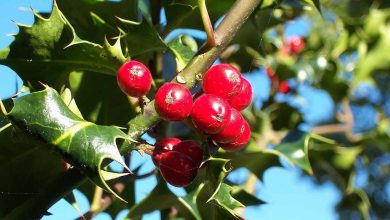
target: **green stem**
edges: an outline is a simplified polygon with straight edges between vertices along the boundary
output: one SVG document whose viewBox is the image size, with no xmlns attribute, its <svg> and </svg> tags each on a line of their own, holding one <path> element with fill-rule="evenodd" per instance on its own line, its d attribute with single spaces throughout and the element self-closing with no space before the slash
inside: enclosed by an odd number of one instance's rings
<svg viewBox="0 0 390 220">
<path fill-rule="evenodd" d="M 229 44 L 235 35 L 251 14 L 260 3 L 262 0 L 237 0 L 228 12 L 218 27 L 215 31 L 216 38 L 215 38 L 217 46 L 211 47 L 208 44 L 203 46 L 197 54 L 173 81 L 177 82 L 176 78 L 178 77 L 182 79 L 181 82 L 185 81 L 184 86 L 191 88 L 195 86 L 197 81 L 196 78 L 199 74 L 203 75 L 207 69 L 211 66 L 223 51 Z M 137 139 L 149 129 L 157 123 L 160 119 L 154 108 L 154 100 L 145 106 L 144 112 L 129 121 L 129 128 L 128 135 L 133 139 Z M 127 154 L 135 148 L 135 143 L 124 142 L 120 148 L 121 154 Z"/>
<path fill-rule="evenodd" d="M 216 46 L 216 42 L 214 34 L 214 30 L 208 13 L 206 5 L 205 0 L 198 0 L 198 4 L 204 27 L 207 37 L 207 41 L 210 47 L 211 46 Z"/>
<path fill-rule="evenodd" d="M 98 213 L 101 209 L 101 201 L 103 193 L 103 189 L 98 186 L 95 186 L 95 191 L 94 193 L 92 202 L 90 208 L 90 212 L 92 213 L 92 217 L 93 216 Z"/>
<path fill-rule="evenodd" d="M 7 112 L 5 107 L 1 99 L 1 96 L 0 99 L 0 116 L 2 117 L 6 117 L 8 113 Z"/>
</svg>

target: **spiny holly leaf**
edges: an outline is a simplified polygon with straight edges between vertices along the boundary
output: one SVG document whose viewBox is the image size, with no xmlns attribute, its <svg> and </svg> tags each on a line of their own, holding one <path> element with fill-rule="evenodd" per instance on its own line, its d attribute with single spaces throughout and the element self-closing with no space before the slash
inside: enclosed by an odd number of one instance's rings
<svg viewBox="0 0 390 220">
<path fill-rule="evenodd" d="M 354 189 L 344 195 L 342 199 L 337 206 L 338 211 L 339 210 L 343 210 L 343 211 L 347 210 L 360 212 L 360 213 L 364 220 L 369 220 L 370 218 L 369 209 L 370 211 L 370 206 L 371 206 L 367 195 L 363 190 L 355 189 Z"/>
<path fill-rule="evenodd" d="M 230 192 L 235 199 L 236 199 L 245 206 L 254 206 L 264 204 L 265 202 L 259 199 L 253 195 L 247 192 L 243 187 L 239 186 L 233 186 L 231 191 Z"/>
<path fill-rule="evenodd" d="M 322 151 L 323 154 L 326 150 L 330 151 L 333 156 L 325 157 L 327 161 L 330 158 L 332 158 L 334 164 L 331 166 L 336 166 L 342 169 L 349 169 L 354 162 L 357 155 L 361 152 L 361 148 L 344 148 L 340 146 L 333 140 L 314 134 L 307 134 L 303 133 L 298 139 L 291 141 L 287 141 L 275 147 L 275 150 L 281 153 L 281 156 L 285 159 L 292 165 L 296 165 L 312 175 L 313 171 L 311 163 L 309 159 L 309 152 Z"/>
<path fill-rule="evenodd" d="M 167 34 L 174 29 L 179 28 L 191 28 L 196 29 L 203 30 L 203 24 L 201 18 L 200 13 L 197 7 L 195 7 L 195 1 L 190 0 L 183 0 L 185 1 L 177 0 L 164 0 L 163 2 L 166 15 L 167 19 L 167 25 L 165 30 L 165 34 Z M 213 0 L 206 0 L 207 9 L 212 23 L 214 23 L 229 10 L 229 8 L 233 5 L 234 1 L 232 0 L 217 1 Z M 184 4 L 178 4 L 182 2 Z"/>
<path fill-rule="evenodd" d="M 80 111 L 77 106 L 75 101 L 71 94 L 71 91 L 67 88 L 65 88 L 61 93 L 61 98 L 65 104 L 69 109 L 70 110 L 80 118 L 83 119 L 83 117 Z"/>
<path fill-rule="evenodd" d="M 2 181 L 0 181 L 0 218 L 2 219 L 18 207 L 28 200 L 41 195 L 40 192 L 47 189 L 53 179 L 63 172 L 64 170 L 61 159 L 58 155 L 51 152 L 41 147 L 41 144 L 27 136 L 18 129 L 13 126 L 8 125 L 0 129 L 0 170 Z"/>
<path fill-rule="evenodd" d="M 128 179 L 127 177 L 127 180 L 122 182 L 120 187 L 124 187 L 124 189 L 120 194 L 121 197 L 125 199 L 125 200 L 129 203 L 125 204 L 119 200 L 113 200 L 112 203 L 104 212 L 108 214 L 114 219 L 118 214 L 118 213 L 122 211 L 128 207 L 132 207 L 136 202 L 135 193 L 136 195 L 135 180 L 133 179 Z M 136 175 L 141 167 L 141 165 L 139 166 L 133 170 L 133 171 Z M 92 200 L 92 197 L 89 199 Z"/>
<path fill-rule="evenodd" d="M 138 1 L 131 0 L 113 1 L 89 0 L 67 1 L 61 0 L 57 0 L 57 5 L 72 25 L 79 36 L 83 39 L 96 43 L 103 44 L 104 38 L 106 37 L 110 38 L 118 35 L 118 28 L 123 28 L 123 24 L 116 18 L 119 17 L 130 20 L 137 20 Z"/>
<path fill-rule="evenodd" d="M 235 216 L 234 209 L 242 207 L 244 207 L 244 205 L 234 198 L 233 198 L 231 194 L 233 189 L 230 185 L 223 183 L 221 183 L 221 184 L 217 189 L 215 192 L 208 201 L 209 202 L 215 205 L 219 206 L 225 210 L 226 210 L 234 216 Z"/>
<path fill-rule="evenodd" d="M 64 196 L 64 198 L 77 212 L 81 215 L 83 215 L 83 212 L 82 212 L 78 203 L 75 196 L 75 194 L 73 191 L 71 192 L 67 195 Z"/>
<path fill-rule="evenodd" d="M 78 71 L 89 70 L 96 73 L 115 75 L 117 69 L 122 63 L 106 55 L 111 51 L 105 51 L 102 46 L 80 39 L 76 34 L 73 28 L 62 13 L 55 4 L 52 12 L 49 18 L 44 18 L 35 13 L 35 18 L 36 22 L 30 27 L 20 25 L 20 31 L 11 46 L 10 51 L 6 59 L 0 61 L 0 63 L 9 66 L 19 74 L 23 80 L 31 81 L 33 82 L 38 81 L 53 85 L 58 89 L 64 84 L 68 83 L 68 74 L 72 71 Z"/>
<path fill-rule="evenodd" d="M 284 158 L 292 165 L 296 165 L 298 166 L 310 174 L 313 174 L 309 159 L 309 154 L 308 156 L 309 151 L 310 139 L 310 135 L 302 135 L 299 139 L 293 142 L 286 142 L 279 145 L 275 147 L 275 151 L 276 150 L 280 152 L 285 156 Z"/>
<path fill-rule="evenodd" d="M 326 180 L 327 179 L 331 179 L 339 189 L 345 192 L 353 187 L 353 182 L 355 174 L 355 163 L 356 159 L 361 153 L 363 149 L 359 146 L 355 147 L 344 147 L 334 144 L 326 144 L 316 143 L 310 146 L 310 160 L 313 170 L 317 177 L 322 177 L 327 176 Z"/>
<path fill-rule="evenodd" d="M 187 64 L 195 54 L 197 50 L 197 45 L 193 38 L 183 35 L 181 35 L 176 38 L 170 42 L 168 44 L 169 49 L 171 50 L 174 55 L 175 55 L 176 59 L 177 72 L 180 72 Z M 191 43 L 191 45 L 186 45 L 187 42 Z"/>
<path fill-rule="evenodd" d="M 178 208 L 180 213 L 179 214 L 187 217 L 193 219 L 201 219 L 193 198 L 196 194 L 196 189 L 193 193 L 189 193 L 186 197 L 178 197 L 169 190 L 164 180 L 160 179 L 157 186 L 153 190 L 153 191 L 140 202 L 132 207 L 129 212 L 128 217 L 131 218 L 141 217 L 144 214 L 151 212 L 155 210 L 161 210 L 169 208 L 174 207 Z"/>
<path fill-rule="evenodd" d="M 244 151 L 236 153 L 229 152 L 221 153 L 220 155 L 221 157 L 231 159 L 233 169 L 237 169 L 243 167 L 247 168 L 250 171 L 257 176 L 258 179 L 262 179 L 265 170 L 271 167 L 277 166 L 281 166 L 279 161 L 279 157 L 281 154 L 276 151 L 268 150 L 259 150 L 257 151 Z"/>
<path fill-rule="evenodd" d="M 386 69 L 390 69 L 390 58 L 387 53 L 390 49 L 390 25 L 380 28 L 380 37 L 373 48 L 369 50 L 366 54 L 361 54 L 361 57 L 359 57 L 359 61 L 356 67 L 356 72 L 354 82 L 358 83 L 367 78 L 376 70 Z"/>
<path fill-rule="evenodd" d="M 16 37 L 15 41 L 11 46 L 11 51 L 6 60 L 0 60 L 0 63 L 8 65 L 16 71 L 22 78 L 25 82 L 30 81 L 34 86 L 37 81 L 48 84 L 58 90 L 62 88 L 64 84 L 69 86 L 79 104 L 80 109 L 83 113 L 86 119 L 93 122 L 103 124 L 116 124 L 122 126 L 130 119 L 134 112 L 126 96 L 121 92 L 117 86 L 115 77 L 117 69 L 125 60 L 119 40 L 112 44 L 103 38 L 104 42 L 102 46 L 82 40 L 76 35 L 73 28 L 55 4 L 50 18 L 46 19 L 36 15 L 36 23 L 31 27 L 22 27 L 20 32 Z M 116 106 L 117 114 L 112 114 L 112 106 Z"/>
<path fill-rule="evenodd" d="M 233 198 L 231 193 L 232 189 L 231 187 L 223 182 L 226 176 L 231 169 L 230 165 L 229 160 L 217 158 L 210 158 L 207 162 L 207 167 L 204 184 L 202 185 L 198 195 L 196 199 L 198 208 L 203 218 L 208 219 L 243 219 L 234 210 L 235 208 L 244 207 L 241 203 L 234 198 Z"/>
<path fill-rule="evenodd" d="M 104 171 L 103 168 L 108 161 L 116 161 L 130 172 L 119 153 L 115 140 L 119 138 L 128 140 L 127 136 L 117 128 L 112 126 L 100 126 L 84 120 L 75 114 L 69 109 L 55 90 L 47 86 L 44 90 L 26 95 L 15 100 L 13 109 L 6 115 L 12 123 L 22 129 L 28 135 L 35 137 L 43 143 L 50 146 L 63 155 L 65 159 L 75 166 L 83 170 L 95 183 L 117 196 L 118 196 L 108 185 L 105 181 L 114 178 L 125 175 Z"/>
<path fill-rule="evenodd" d="M 160 36 L 157 31 L 150 22 L 145 18 L 142 23 L 132 21 L 120 18 L 120 21 L 125 25 L 124 32 L 122 38 L 125 42 L 128 49 L 127 53 L 131 56 L 134 56 L 153 51 L 166 51 L 167 47 L 163 40 Z"/>
</svg>

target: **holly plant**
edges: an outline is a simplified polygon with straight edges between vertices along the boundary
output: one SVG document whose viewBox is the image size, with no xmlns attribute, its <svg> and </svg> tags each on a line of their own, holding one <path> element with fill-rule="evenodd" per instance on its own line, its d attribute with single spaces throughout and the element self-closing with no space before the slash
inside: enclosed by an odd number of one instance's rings
<svg viewBox="0 0 390 220">
<path fill-rule="evenodd" d="M 114 219 L 121 210 L 129 210 L 127 219 L 140 219 L 145 214 L 158 210 L 162 219 L 243 219 L 246 206 L 259 206 L 267 202 L 258 197 L 256 184 L 270 167 L 294 166 L 302 170 L 302 175 L 317 183 L 332 182 L 341 193 L 337 208 L 341 219 L 390 219 L 389 198 L 378 198 L 390 181 L 389 156 L 390 61 L 387 53 L 390 49 L 390 3 L 379 0 L 197 0 L 124 0 L 118 1 L 84 0 L 75 1 L 55 0 L 50 13 L 33 12 L 35 21 L 31 26 L 18 24 L 19 31 L 11 45 L 0 51 L 0 64 L 8 66 L 22 78 L 24 84 L 20 92 L 1 101 L 0 144 L 0 219 L 36 219 L 50 214 L 47 210 L 62 198 L 78 208 L 72 190 L 77 189 L 87 197 L 91 205 L 88 213 L 80 213 L 80 218 L 89 219 L 104 211 Z M 150 177 L 157 179 L 157 185 L 143 200 L 135 202 L 135 181 Z M 130 164 L 138 153 L 152 161 L 156 168 L 147 173 L 140 173 L 141 165 L 132 170 Z M 310 28 L 309 33 L 289 35 L 287 26 L 303 20 Z M 228 176 L 239 169 L 246 169 L 250 173 L 239 182 Z M 185 194 L 178 197 L 168 185 L 184 188 Z M 355 180 L 363 172 L 367 173 L 365 183 L 358 185 Z M 262 86 L 270 87 L 266 97 L 261 96 Z M 196 36 L 195 30 L 200 31 L 205 37 Z M 122 168 L 113 170 L 113 162 Z"/>
</svg>

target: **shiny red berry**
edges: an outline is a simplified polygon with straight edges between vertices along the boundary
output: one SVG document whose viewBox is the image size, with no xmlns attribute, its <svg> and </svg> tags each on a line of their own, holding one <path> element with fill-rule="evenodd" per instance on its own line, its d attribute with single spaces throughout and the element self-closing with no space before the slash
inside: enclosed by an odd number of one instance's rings
<svg viewBox="0 0 390 220">
<path fill-rule="evenodd" d="M 227 101 L 215 95 L 208 94 L 204 94 L 195 100 L 192 108 L 191 115 L 192 121 L 195 126 L 201 131 L 207 134 L 215 134 L 219 132 L 225 128 L 227 124 L 230 119 L 231 109 Z"/>
<path fill-rule="evenodd" d="M 253 96 L 253 92 L 252 87 L 249 81 L 243 78 L 242 79 L 241 89 L 240 91 L 236 96 L 232 97 L 229 101 L 230 106 L 240 111 L 244 110 L 246 108 L 251 104 Z"/>
<path fill-rule="evenodd" d="M 185 140 L 187 141 L 183 141 L 173 146 L 172 151 L 174 151 L 182 153 L 190 157 L 198 166 L 201 164 L 203 157 L 203 151 L 200 147 L 200 143 L 197 141 L 189 140 Z"/>
<path fill-rule="evenodd" d="M 303 50 L 305 45 L 304 41 L 301 37 L 297 36 L 292 36 L 288 41 L 289 46 L 290 50 L 290 54 L 298 54 Z"/>
<path fill-rule="evenodd" d="M 213 66 L 206 72 L 204 76 L 202 85 L 203 91 L 207 94 L 213 94 L 226 99 L 234 96 L 239 93 L 241 86 L 241 74 L 236 68 L 231 65 L 227 64 L 220 64 Z"/>
<path fill-rule="evenodd" d="M 150 72 L 148 68 L 143 64 L 137 61 L 128 61 L 121 66 L 118 71 L 117 77 L 117 81 L 120 88 L 123 92 L 129 96 L 137 97 L 141 97 L 147 94 L 151 87 L 152 77 Z"/>
<path fill-rule="evenodd" d="M 158 166 L 159 166 L 159 161 L 160 161 L 163 154 L 167 152 L 172 150 L 174 146 L 181 142 L 181 140 L 177 138 L 166 138 L 161 140 L 160 139 L 157 143 L 156 141 L 155 147 L 152 154 L 152 159 L 155 165 Z"/>
<path fill-rule="evenodd" d="M 230 119 L 225 129 L 218 133 L 210 136 L 215 141 L 219 143 L 227 143 L 235 141 L 241 134 L 243 131 L 245 126 L 244 123 L 244 119 L 240 113 L 240 112 L 233 108 L 231 110 L 231 114 Z"/>
<path fill-rule="evenodd" d="M 189 116 L 191 112 L 193 102 L 192 99 L 192 95 L 190 91 L 185 87 L 179 84 L 170 82 L 161 86 L 157 92 L 155 98 L 155 109 L 161 118 L 168 121 L 179 121 L 183 120 Z"/>
<path fill-rule="evenodd" d="M 288 82 L 286 81 L 282 81 L 279 86 L 279 91 L 280 93 L 287 94 L 291 92 L 291 87 L 290 87 Z"/>
<path fill-rule="evenodd" d="M 183 187 L 189 185 L 196 176 L 198 169 L 198 165 L 188 156 L 182 153 L 174 151 L 171 151 L 164 153 L 160 160 L 160 164 L 159 168 L 162 176 L 169 184 L 179 187 Z"/>
<path fill-rule="evenodd" d="M 237 151 L 243 149 L 249 141 L 250 140 L 250 136 L 251 130 L 250 132 L 250 127 L 246 120 L 244 120 L 244 127 L 243 131 L 239 137 L 234 141 L 230 143 L 219 143 L 218 145 L 222 148 L 227 151 Z"/>
</svg>

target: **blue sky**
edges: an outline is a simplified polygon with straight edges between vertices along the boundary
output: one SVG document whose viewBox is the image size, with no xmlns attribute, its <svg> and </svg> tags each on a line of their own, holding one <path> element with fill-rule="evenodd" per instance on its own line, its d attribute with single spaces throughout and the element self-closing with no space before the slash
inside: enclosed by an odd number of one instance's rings
<svg viewBox="0 0 390 220">
<path fill-rule="evenodd" d="M 247 208 L 245 215 L 247 219 L 278 220 L 309 220 L 313 219 L 322 220 L 327 220 L 338 219 L 334 207 L 340 196 L 332 184 L 325 184 L 321 186 L 314 185 L 308 178 L 301 178 L 300 170 L 293 168 L 270 168 L 265 174 L 263 182 L 258 182 L 257 187 L 258 191 L 256 195 L 261 199 L 268 202 L 266 205 Z M 9 45 L 13 39 L 11 35 L 17 33 L 18 29 L 15 23 L 33 24 L 33 18 L 29 8 L 33 8 L 38 11 L 48 11 L 51 7 L 51 0 L 16 0 L 8 1 L 2 0 L 0 4 L 0 49 Z M 7 98 L 15 94 L 22 84 L 20 78 L 8 67 L 0 66 L 0 97 Z M 72 219 L 80 215 L 77 211 L 63 200 L 61 200 L 48 210 L 54 215 L 43 219 Z M 136 196 L 138 202 L 151 191 L 157 182 L 153 176 L 136 182 Z M 138 164 L 144 164 L 140 172 L 146 172 L 154 168 L 149 156 L 142 157 L 135 153 L 132 165 L 134 169 Z M 304 20 L 300 20 L 287 28 L 287 35 L 300 34 L 307 35 L 307 24 Z M 259 90 L 265 86 L 258 83 L 266 80 L 260 80 L 263 76 L 258 74 L 256 79 L 256 75 L 250 76 L 254 89 L 258 95 L 263 94 L 264 91 Z M 75 191 L 76 198 L 80 207 L 83 212 L 87 212 L 89 205 L 87 199 L 80 193 Z M 243 177 L 247 175 L 247 171 L 242 169 L 231 174 L 229 178 L 234 179 Z M 144 219 L 159 219 L 159 213 L 155 212 L 145 216 Z M 93 219 L 110 219 L 107 214 L 102 213 Z M 183 193 L 182 189 L 174 187 L 170 188 L 179 195 Z M 122 219 L 127 213 L 123 212 L 115 219 Z"/>
</svg>

